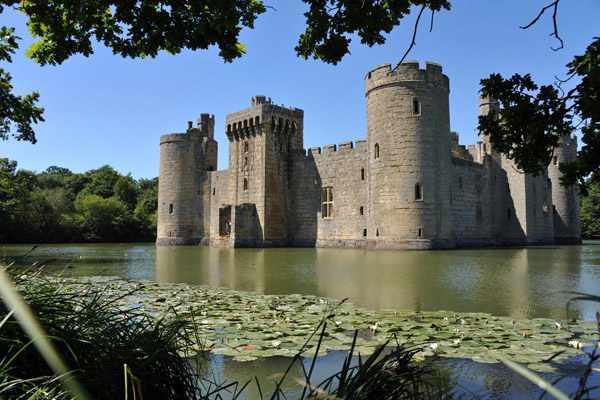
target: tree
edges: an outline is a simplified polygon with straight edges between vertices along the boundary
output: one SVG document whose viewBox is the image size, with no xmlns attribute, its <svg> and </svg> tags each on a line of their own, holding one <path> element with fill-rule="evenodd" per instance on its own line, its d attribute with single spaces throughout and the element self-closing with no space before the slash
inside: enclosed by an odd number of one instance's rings
<svg viewBox="0 0 600 400">
<path fill-rule="evenodd" d="M 5 5 L 16 8 L 27 16 L 29 29 L 37 40 L 25 53 L 41 65 L 57 65 L 76 54 L 92 55 L 94 42 L 99 42 L 123 57 L 154 57 L 162 50 L 175 54 L 183 49 L 198 50 L 217 45 L 224 60 L 229 62 L 245 53 L 244 45 L 239 43 L 238 38 L 243 27 L 253 28 L 256 18 L 268 8 L 259 0 L 195 0 L 105 1 L 51 2 L 47 0 L 33 0 L 22 2 L 2 0 L 0 4 L 0 13 Z M 560 87 L 536 85 L 530 78 L 517 75 L 507 81 L 495 75 L 483 81 L 482 94 L 498 99 L 504 108 L 502 118 L 496 122 L 484 118 L 480 126 L 499 150 L 506 150 L 527 172 L 538 173 L 547 166 L 550 156 L 560 137 L 580 126 L 584 145 L 574 163 L 560 166 L 565 174 L 565 183 L 584 182 L 585 177 L 600 165 L 599 111 L 600 69 L 600 40 L 596 38 L 584 54 L 576 57 L 569 65 L 566 80 L 579 79 L 576 88 L 563 95 Z M 301 0 L 310 7 L 306 14 L 306 28 L 295 49 L 298 56 L 336 64 L 347 54 L 353 35 L 357 35 L 364 45 L 384 44 L 387 35 L 415 8 L 419 10 L 411 45 L 407 52 L 412 48 L 420 19 L 424 11 L 431 11 L 432 26 L 434 13 L 451 7 L 451 0 L 382 0 L 360 1 L 336 0 Z M 0 70 L 3 85 L 0 97 L 8 106 L 0 109 L 0 137 L 6 139 L 13 123 L 17 125 L 17 139 L 35 142 L 35 135 L 31 125 L 42 120 L 43 109 L 33 106 L 38 99 L 37 92 L 23 98 L 12 95 L 9 75 Z M 17 46 L 12 28 L 3 27 L 2 33 L 4 38 L 0 46 L 0 60 L 8 61 Z M 554 37 L 562 44 L 556 21 L 560 0 L 555 0 L 541 10 L 527 28 L 538 22 L 546 11 L 553 10 Z M 574 115 L 581 121 L 574 125 L 570 122 Z M 528 114 L 535 117 L 535 123 L 529 124 Z"/>
<path fill-rule="evenodd" d="M 130 210 L 134 209 L 137 203 L 138 194 L 138 190 L 135 183 L 130 173 L 126 176 L 120 176 L 115 183 L 113 188 L 114 194 L 116 199 L 122 202 L 127 205 Z"/>
<path fill-rule="evenodd" d="M 97 195 L 104 198 L 108 198 L 114 196 L 114 188 L 120 176 L 118 172 L 108 165 L 107 165 L 95 170 L 91 170 L 86 173 L 91 179 L 77 195 L 78 198 L 83 198 L 90 195 Z"/>
<path fill-rule="evenodd" d="M 586 177 L 597 170 L 600 165 L 600 38 L 596 38 L 582 56 L 575 56 L 573 61 L 567 65 L 567 79 L 559 83 L 557 87 L 546 85 L 541 86 L 538 92 L 533 94 L 538 88 L 529 75 L 521 76 L 517 74 L 507 80 L 496 74 L 482 80 L 482 95 L 499 100 L 502 109 L 499 119 L 493 114 L 479 117 L 479 130 L 489 136 L 494 148 L 511 156 L 515 163 L 520 164 L 525 172 L 537 175 L 543 172 L 549 164 L 554 150 L 562 136 L 570 135 L 577 127 L 581 130 L 583 147 L 578 151 L 578 157 L 572 162 L 559 164 L 560 170 L 565 174 L 561 181 L 568 186 L 579 182 L 585 191 L 586 183 L 600 181 L 600 175 L 594 174 L 591 181 L 586 181 Z M 561 93 L 561 84 L 572 79 L 580 79 L 579 83 L 567 93 Z M 575 126 L 573 122 L 574 118 L 579 121 Z"/>
<path fill-rule="evenodd" d="M 587 194 L 581 197 L 581 229 L 582 237 L 587 238 L 600 238 L 600 185 L 597 178 L 593 179 L 590 177 L 587 182 L 588 188 Z"/>
</svg>

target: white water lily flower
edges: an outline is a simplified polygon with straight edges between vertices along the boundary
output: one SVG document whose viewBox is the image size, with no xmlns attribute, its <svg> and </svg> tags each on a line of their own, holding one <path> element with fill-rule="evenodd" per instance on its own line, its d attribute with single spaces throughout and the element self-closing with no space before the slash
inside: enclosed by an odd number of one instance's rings
<svg viewBox="0 0 600 400">
<path fill-rule="evenodd" d="M 554 324 L 555 328 L 560 329 L 558 330 L 562 329 L 562 323 L 556 322 Z"/>
<path fill-rule="evenodd" d="M 453 344 L 458 346 L 459 344 L 460 346 L 461 340 L 459 339 L 454 339 L 453 342 Z"/>
<path fill-rule="evenodd" d="M 202 320 L 201 323 L 204 324 L 209 324 L 210 323 L 209 320 Z"/>
<path fill-rule="evenodd" d="M 342 323 L 342 321 L 334 321 L 335 324 L 338 328 Z"/>
<path fill-rule="evenodd" d="M 448 317 L 444 317 L 443 320 L 447 322 L 449 319 Z"/>
<path fill-rule="evenodd" d="M 279 347 L 279 346 L 281 343 L 281 341 L 275 340 L 274 339 L 271 343 L 273 347 Z"/>
<path fill-rule="evenodd" d="M 431 343 L 430 346 L 433 350 L 435 350 L 439 348 L 440 344 L 438 343 Z"/>
<path fill-rule="evenodd" d="M 378 322 L 374 323 L 376 324 L 370 326 L 371 331 L 373 331 L 375 333 L 378 329 L 380 327 L 380 323 Z"/>
<path fill-rule="evenodd" d="M 569 346 L 570 346 L 576 349 L 582 349 L 583 345 L 582 343 L 576 340 L 572 340 L 568 342 Z"/>
</svg>

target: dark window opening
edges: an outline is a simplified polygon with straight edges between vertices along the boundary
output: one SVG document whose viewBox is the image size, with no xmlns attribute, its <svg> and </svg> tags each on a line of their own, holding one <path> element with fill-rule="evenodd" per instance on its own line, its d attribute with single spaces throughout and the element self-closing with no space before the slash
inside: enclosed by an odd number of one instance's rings
<svg viewBox="0 0 600 400">
<path fill-rule="evenodd" d="M 415 186 L 415 200 L 423 200 L 423 196 L 421 184 L 419 183 L 418 182 Z"/>
<path fill-rule="evenodd" d="M 381 156 L 380 155 L 379 149 L 380 151 L 379 145 L 377 142 L 374 147 L 374 158 L 377 159 Z"/>
<path fill-rule="evenodd" d="M 244 142 L 244 152 L 248 152 L 249 151 L 249 147 L 248 142 Z"/>
<path fill-rule="evenodd" d="M 213 189 L 213 193 L 212 193 L 214 197 L 216 189 L 214 187 Z"/>
<path fill-rule="evenodd" d="M 362 205 L 360 208 L 360 215 L 364 215 L 364 208 Z"/>
<path fill-rule="evenodd" d="M 420 115 L 421 113 L 421 105 L 419 100 L 418 99 L 414 99 L 413 102 L 413 115 Z"/>
<path fill-rule="evenodd" d="M 379 231 L 377 228 L 376 233 L 377 238 L 379 235 Z"/>
<path fill-rule="evenodd" d="M 173 212 L 173 204 L 169 204 L 169 214 L 172 214 Z"/>
<path fill-rule="evenodd" d="M 246 191 L 248 190 L 248 179 L 246 178 L 244 178 L 243 183 L 243 190 Z"/>
<path fill-rule="evenodd" d="M 553 159 L 553 165 L 557 165 L 557 156 L 554 156 Z"/>
<path fill-rule="evenodd" d="M 333 201 L 332 188 L 330 187 L 326 187 L 328 188 L 323 188 L 322 195 L 322 218 L 328 218 L 332 217 L 333 205 Z"/>
<path fill-rule="evenodd" d="M 422 228 L 419 228 L 418 231 L 418 237 L 422 237 Z"/>
<path fill-rule="evenodd" d="M 364 229 L 363 232 L 363 237 L 366 237 L 367 235 L 367 229 Z"/>
<path fill-rule="evenodd" d="M 365 172 L 364 168 L 361 168 L 361 180 L 365 180 Z"/>
</svg>

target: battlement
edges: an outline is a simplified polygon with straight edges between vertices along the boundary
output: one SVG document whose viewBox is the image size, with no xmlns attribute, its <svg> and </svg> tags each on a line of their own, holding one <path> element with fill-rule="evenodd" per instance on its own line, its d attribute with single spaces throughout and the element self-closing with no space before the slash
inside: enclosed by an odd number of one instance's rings
<svg viewBox="0 0 600 400">
<path fill-rule="evenodd" d="M 319 147 L 312 147 L 308 149 L 308 154 L 313 156 L 324 155 L 340 154 L 344 154 L 350 151 L 357 150 L 365 150 L 367 145 L 367 139 L 360 139 L 353 143 L 352 141 L 348 141 L 342 142 L 337 145 L 335 144 L 331 144 L 323 146 L 323 148 Z"/>
<path fill-rule="evenodd" d="M 226 116 L 226 132 L 229 140 L 239 140 L 244 137 L 252 136 L 260 133 L 264 130 L 270 130 L 274 132 L 283 132 L 293 134 L 296 132 L 302 133 L 303 127 L 303 110 L 295 108 L 291 108 L 274 104 L 269 96 L 268 100 L 265 96 L 259 95 L 251 99 L 251 106 L 246 109 L 230 114 Z"/>
<path fill-rule="evenodd" d="M 442 65 L 426 61 L 424 69 L 419 69 L 419 61 L 404 61 L 397 64 L 393 71 L 390 63 L 384 64 L 377 67 L 370 71 L 365 77 L 367 94 L 373 90 L 393 84 L 403 82 L 416 82 L 431 83 L 449 90 L 449 78 L 442 73 Z"/>
</svg>

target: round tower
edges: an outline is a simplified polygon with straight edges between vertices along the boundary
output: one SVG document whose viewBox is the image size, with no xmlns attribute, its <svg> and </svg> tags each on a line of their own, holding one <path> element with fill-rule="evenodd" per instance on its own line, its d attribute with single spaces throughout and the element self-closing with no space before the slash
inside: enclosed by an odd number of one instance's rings
<svg viewBox="0 0 600 400">
<path fill-rule="evenodd" d="M 561 137 L 558 147 L 555 148 L 553 156 L 548 169 L 548 175 L 552 183 L 553 222 L 554 232 L 554 238 L 557 243 L 581 243 L 579 198 L 576 186 L 563 186 L 559 180 L 563 175 L 559 168 L 560 163 L 573 161 L 577 155 L 577 139 L 575 135 Z"/>
<path fill-rule="evenodd" d="M 188 132 L 163 135 L 160 139 L 160 154 L 157 235 L 157 245 L 198 245 L 202 239 L 204 227 L 202 214 L 203 208 L 203 185 L 206 178 L 206 164 L 203 146 L 204 132 L 200 129 L 192 127 L 192 122 L 188 122 Z"/>
<path fill-rule="evenodd" d="M 444 248 L 453 247 L 452 233 L 450 128 L 449 121 L 449 78 L 442 73 L 442 66 L 427 61 L 423 70 L 416 61 L 401 62 L 393 71 L 390 64 L 379 66 L 368 73 L 366 77 L 368 165 L 368 246 L 377 247 L 379 243 L 384 247 L 411 248 Z"/>
</svg>

